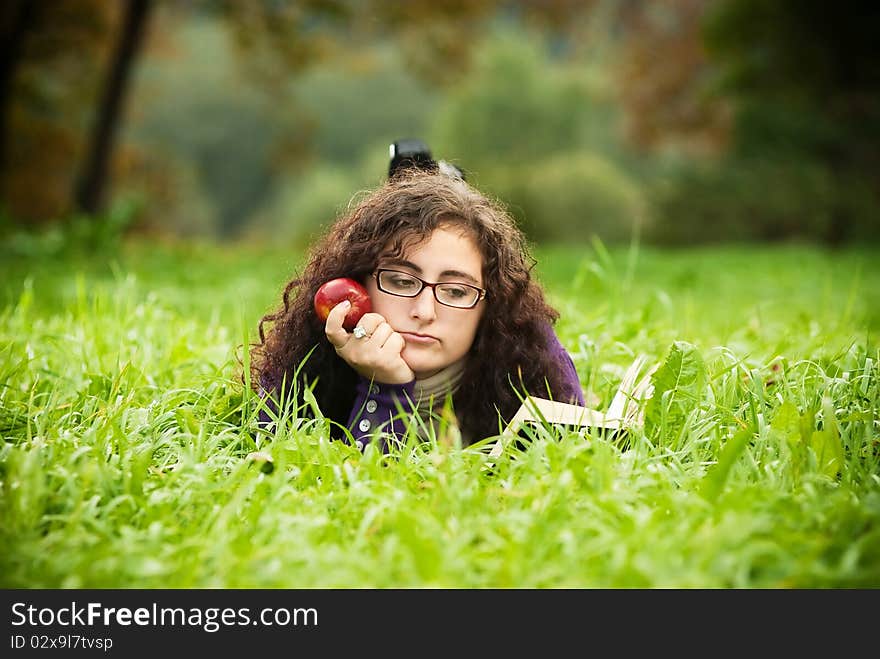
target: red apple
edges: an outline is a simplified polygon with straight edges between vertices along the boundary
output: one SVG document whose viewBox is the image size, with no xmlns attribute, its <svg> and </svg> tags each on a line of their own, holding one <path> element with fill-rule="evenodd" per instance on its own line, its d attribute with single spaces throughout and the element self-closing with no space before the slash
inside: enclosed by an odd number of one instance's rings
<svg viewBox="0 0 880 659">
<path fill-rule="evenodd" d="M 314 298 L 314 308 L 319 319 L 324 323 L 330 311 L 334 306 L 346 299 L 351 302 L 351 307 L 343 322 L 343 326 L 346 330 L 351 331 L 363 315 L 371 311 L 371 301 L 365 288 L 358 282 L 350 278 L 337 278 L 324 283 L 317 291 Z"/>
</svg>

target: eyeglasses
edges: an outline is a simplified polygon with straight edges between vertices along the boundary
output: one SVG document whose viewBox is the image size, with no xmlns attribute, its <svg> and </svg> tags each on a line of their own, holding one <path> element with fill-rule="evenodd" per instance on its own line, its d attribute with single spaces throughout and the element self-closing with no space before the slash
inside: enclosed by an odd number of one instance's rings
<svg viewBox="0 0 880 659">
<path fill-rule="evenodd" d="M 456 308 L 466 309 L 475 307 L 486 295 L 486 290 L 467 284 L 454 282 L 429 283 L 409 273 L 386 269 L 379 269 L 374 273 L 379 290 L 392 295 L 410 298 L 418 296 L 425 287 L 431 288 L 436 301 L 443 305 Z"/>
</svg>

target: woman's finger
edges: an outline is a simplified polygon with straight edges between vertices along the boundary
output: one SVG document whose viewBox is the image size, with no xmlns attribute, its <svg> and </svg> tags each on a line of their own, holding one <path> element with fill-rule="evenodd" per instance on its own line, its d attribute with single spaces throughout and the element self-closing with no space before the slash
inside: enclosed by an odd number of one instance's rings
<svg viewBox="0 0 880 659">
<path fill-rule="evenodd" d="M 382 323 L 372 332 L 370 339 L 380 350 L 394 331 L 388 323 Z"/>
<path fill-rule="evenodd" d="M 386 340 L 382 348 L 392 352 L 398 355 L 402 352 L 405 346 L 405 339 L 398 333 L 393 331 Z"/>
<path fill-rule="evenodd" d="M 351 339 L 351 335 L 343 328 L 343 322 L 346 315 L 350 308 L 351 304 L 348 300 L 344 300 L 332 308 L 327 317 L 325 324 L 325 333 L 329 341 L 337 350 L 341 348 Z"/>
<path fill-rule="evenodd" d="M 386 322 L 384 317 L 377 313 L 371 312 L 364 314 L 356 325 L 361 327 L 366 331 L 368 336 L 373 334 L 376 329 Z"/>
</svg>

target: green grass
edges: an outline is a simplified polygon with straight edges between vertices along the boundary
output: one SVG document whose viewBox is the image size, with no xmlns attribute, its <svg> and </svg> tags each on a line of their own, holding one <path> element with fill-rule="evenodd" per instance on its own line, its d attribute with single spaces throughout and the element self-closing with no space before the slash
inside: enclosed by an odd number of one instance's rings
<svg viewBox="0 0 880 659">
<path fill-rule="evenodd" d="M 238 346 L 254 338 L 258 319 L 273 304 L 299 256 L 276 248 L 126 244 L 109 256 L 33 245 L 0 249 L 0 582 L 3 587 L 481 587 L 816 588 L 880 586 L 880 249 L 856 248 L 831 252 L 805 246 L 605 251 L 602 246 L 541 248 L 535 273 L 562 314 L 556 329 L 575 361 L 591 406 L 606 407 L 624 370 L 638 353 L 665 365 L 646 409 L 647 426 L 623 440 L 538 429 L 543 440 L 507 453 L 487 470 L 486 444 L 460 450 L 441 441 L 411 442 L 388 457 L 327 440 L 327 422 L 288 418 L 274 437 L 257 432 L 255 399 L 239 385 Z M 245 457 L 255 449 L 271 453 L 276 469 L 267 475 Z"/>
</svg>

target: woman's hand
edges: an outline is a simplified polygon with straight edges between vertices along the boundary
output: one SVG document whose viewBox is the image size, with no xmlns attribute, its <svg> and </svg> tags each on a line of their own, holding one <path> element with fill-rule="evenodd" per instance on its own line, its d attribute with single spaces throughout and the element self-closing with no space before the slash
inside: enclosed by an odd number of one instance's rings
<svg viewBox="0 0 880 659">
<path fill-rule="evenodd" d="M 325 325 L 325 332 L 328 339 L 334 346 L 337 353 L 357 372 L 364 377 L 384 384 L 402 384 L 412 381 L 416 376 L 401 356 L 405 343 L 403 337 L 393 330 L 382 315 L 375 313 L 365 313 L 357 324 L 366 331 L 366 336 L 359 338 L 343 329 L 342 324 L 351 304 L 346 300 L 336 305 L 329 313 Z"/>
</svg>

